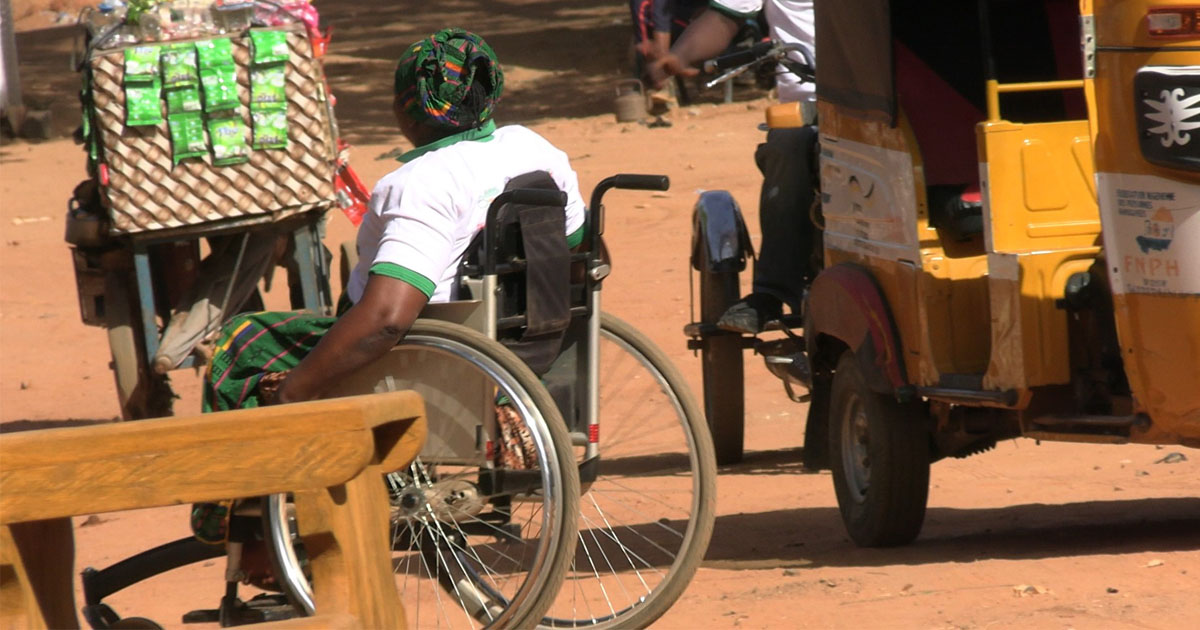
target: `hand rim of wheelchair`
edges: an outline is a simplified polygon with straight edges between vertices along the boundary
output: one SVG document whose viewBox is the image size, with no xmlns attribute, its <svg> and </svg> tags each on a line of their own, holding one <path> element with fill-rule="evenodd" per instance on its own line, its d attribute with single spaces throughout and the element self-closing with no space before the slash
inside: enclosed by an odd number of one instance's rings
<svg viewBox="0 0 1200 630">
<path fill-rule="evenodd" d="M 577 472 L 573 466 L 560 466 L 574 460 L 571 444 L 556 408 L 541 385 L 516 357 L 498 343 L 465 326 L 433 320 L 418 320 L 402 343 L 440 350 L 462 358 L 487 375 L 506 393 L 530 428 L 538 453 L 545 507 L 542 511 L 542 530 L 533 564 L 537 571 L 530 571 L 513 598 L 503 598 L 504 612 L 487 623 L 523 625 L 540 618 L 554 600 L 546 594 L 556 594 L 574 553 L 575 534 L 571 530 L 578 516 Z M 280 585 L 298 610 L 309 616 L 315 612 L 311 588 L 290 545 L 291 535 L 286 508 L 281 506 L 281 495 L 276 495 L 269 503 L 267 531 L 275 557 L 293 565 L 281 568 Z M 495 358 L 497 349 L 508 356 L 503 360 L 514 362 L 524 370 L 525 376 L 518 375 Z M 447 329 L 460 338 L 447 338 Z M 488 595 L 494 596 L 495 590 L 487 587 Z M 531 378 L 540 394 L 528 382 Z M 545 398 L 539 405 L 536 398 Z M 528 602 L 529 610 L 521 609 Z"/>
</svg>

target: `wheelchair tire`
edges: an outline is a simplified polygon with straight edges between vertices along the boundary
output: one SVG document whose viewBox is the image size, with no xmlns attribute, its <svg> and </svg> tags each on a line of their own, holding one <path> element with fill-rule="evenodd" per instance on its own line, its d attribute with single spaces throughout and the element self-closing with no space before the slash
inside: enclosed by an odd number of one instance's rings
<svg viewBox="0 0 1200 630">
<path fill-rule="evenodd" d="M 579 509 L 579 480 L 573 449 L 561 416 L 549 394 L 528 367 L 502 345 L 469 328 L 453 323 L 418 319 L 400 344 L 452 355 L 487 374 L 516 409 L 519 425 L 506 424 L 522 436 L 527 464 L 504 468 L 495 456 L 490 467 L 434 461 L 421 456 L 407 469 L 386 475 L 390 497 L 392 551 L 389 559 L 396 572 L 397 586 L 408 613 L 410 627 L 532 627 L 554 602 L 574 555 Z M 268 502 L 266 514 L 269 545 L 281 566 L 280 583 L 296 609 L 313 615 L 311 588 L 304 574 L 302 548 L 298 551 L 292 522 L 278 496 Z M 523 487 L 506 492 L 494 489 L 507 483 Z M 489 453 L 502 451 L 504 447 L 496 445 Z"/>
<path fill-rule="evenodd" d="M 673 605 L 689 584 L 708 547 L 715 519 L 716 461 L 707 424 L 685 380 L 668 357 L 643 334 L 624 321 L 606 313 L 600 319 L 599 374 L 598 464 L 581 466 L 582 487 L 580 529 L 574 563 L 561 592 L 541 626 L 553 628 L 647 628 Z"/>
</svg>

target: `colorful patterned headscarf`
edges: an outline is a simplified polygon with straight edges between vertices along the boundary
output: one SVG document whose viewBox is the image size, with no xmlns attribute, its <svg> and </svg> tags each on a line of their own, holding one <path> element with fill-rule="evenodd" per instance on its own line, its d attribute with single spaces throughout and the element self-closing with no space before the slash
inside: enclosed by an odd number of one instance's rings
<svg viewBox="0 0 1200 630">
<path fill-rule="evenodd" d="M 416 119 L 425 121 L 436 126 L 450 128 L 472 128 L 488 120 L 501 96 L 503 85 L 503 73 L 493 50 L 482 38 L 461 28 L 447 28 L 411 45 L 400 58 L 395 74 L 395 93 L 400 96 L 403 109 Z M 485 89 L 486 101 L 478 116 L 467 116 L 461 107 L 473 83 L 482 83 Z"/>
</svg>

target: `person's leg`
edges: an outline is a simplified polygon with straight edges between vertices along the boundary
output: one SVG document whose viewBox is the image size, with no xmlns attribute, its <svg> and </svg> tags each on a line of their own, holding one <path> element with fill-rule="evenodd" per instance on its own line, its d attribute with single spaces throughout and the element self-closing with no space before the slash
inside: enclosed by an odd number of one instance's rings
<svg viewBox="0 0 1200 630">
<path fill-rule="evenodd" d="M 294 368 L 315 346 L 337 319 L 332 317 L 323 317 L 297 312 L 260 312 L 236 316 L 223 326 L 205 375 L 203 412 L 255 407 L 263 404 L 259 384 L 267 373 L 283 372 Z"/>
<path fill-rule="evenodd" d="M 175 314 L 169 321 L 152 362 L 159 373 L 165 373 L 179 365 L 196 347 L 200 342 L 218 329 L 223 321 L 233 313 L 241 311 L 243 306 L 255 293 L 259 281 L 271 267 L 277 236 L 270 228 L 241 234 L 209 239 L 213 250 L 201 263 L 194 284 L 174 307 Z"/>
<path fill-rule="evenodd" d="M 719 326 L 726 329 L 753 334 L 760 332 L 766 322 L 781 316 L 784 302 L 794 314 L 800 312 L 803 292 L 815 275 L 816 267 L 813 263 L 815 229 L 809 215 L 816 187 L 813 149 L 817 139 L 817 129 L 809 127 L 770 130 L 766 143 L 758 145 L 756 161 L 764 177 L 760 198 L 759 216 L 762 238 L 759 254 L 755 263 L 752 293 L 731 307 L 718 321 Z"/>
</svg>

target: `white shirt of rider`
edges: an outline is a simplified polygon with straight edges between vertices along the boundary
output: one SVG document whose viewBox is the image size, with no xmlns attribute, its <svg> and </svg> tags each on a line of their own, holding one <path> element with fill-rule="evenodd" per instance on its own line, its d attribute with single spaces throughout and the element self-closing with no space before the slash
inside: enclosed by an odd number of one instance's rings
<svg viewBox="0 0 1200 630">
<path fill-rule="evenodd" d="M 765 13 L 771 37 L 785 43 L 803 44 L 808 49 L 815 63 L 815 25 L 813 1 L 781 0 L 712 0 L 711 3 L 740 14 L 752 14 L 763 10 Z M 801 83 L 797 77 L 780 66 L 777 78 L 777 89 L 780 102 L 815 101 L 815 86 L 811 83 Z M 801 60 L 797 54 L 797 60 Z"/>
<path fill-rule="evenodd" d="M 358 233 L 357 243 L 359 261 L 350 276 L 347 288 L 350 300 L 357 303 L 363 295 L 371 267 L 388 262 L 416 275 L 416 285 L 430 283 L 435 287 L 429 301 L 440 302 L 449 300 L 457 265 L 471 239 L 483 227 L 488 207 L 514 177 L 538 170 L 547 171 L 568 198 L 566 209 L 566 234 L 571 234 L 582 227 L 585 217 L 584 203 L 579 191 L 577 176 L 564 153 L 534 131 L 520 125 L 509 125 L 498 129 L 485 139 L 460 141 L 421 155 L 381 179 L 375 187 Z"/>
</svg>

